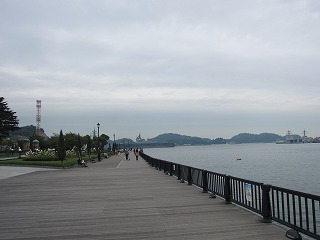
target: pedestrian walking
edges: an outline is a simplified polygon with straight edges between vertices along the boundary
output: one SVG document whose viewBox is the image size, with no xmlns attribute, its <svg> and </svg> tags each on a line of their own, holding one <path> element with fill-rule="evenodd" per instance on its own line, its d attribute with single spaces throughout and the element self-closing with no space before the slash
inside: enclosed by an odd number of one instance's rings
<svg viewBox="0 0 320 240">
<path fill-rule="evenodd" d="M 139 152 L 138 148 L 134 151 L 136 158 L 137 161 L 139 156 Z"/>
<path fill-rule="evenodd" d="M 125 151 L 126 160 L 130 160 L 129 157 L 129 152 L 126 148 Z"/>
</svg>

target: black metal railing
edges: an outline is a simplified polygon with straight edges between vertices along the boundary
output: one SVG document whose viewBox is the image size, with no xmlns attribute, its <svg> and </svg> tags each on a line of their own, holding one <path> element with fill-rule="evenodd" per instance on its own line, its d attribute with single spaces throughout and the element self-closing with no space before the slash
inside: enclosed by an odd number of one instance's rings
<svg viewBox="0 0 320 240">
<path fill-rule="evenodd" d="M 270 191 L 272 219 L 278 222 L 317 239 L 319 239 L 320 217 L 320 197 L 314 195 L 278 187 L 275 186 L 271 186 Z"/>
<path fill-rule="evenodd" d="M 209 171 L 188 166 L 159 159 L 153 158 L 141 152 L 140 156 L 153 167 L 171 176 L 176 176 L 180 181 L 189 183 L 187 185 L 195 185 L 202 188 L 203 192 L 208 192 L 214 195 L 218 195 L 224 199 L 226 203 L 234 203 L 246 208 L 262 216 L 262 221 L 267 223 L 273 220 L 315 239 L 320 239 L 320 196 L 300 192 L 239 178 Z"/>
</svg>

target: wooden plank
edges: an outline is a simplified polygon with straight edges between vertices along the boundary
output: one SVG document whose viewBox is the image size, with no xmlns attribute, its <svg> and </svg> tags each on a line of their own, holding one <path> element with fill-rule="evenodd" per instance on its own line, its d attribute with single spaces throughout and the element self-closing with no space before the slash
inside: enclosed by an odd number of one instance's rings
<svg viewBox="0 0 320 240">
<path fill-rule="evenodd" d="M 137 162 L 132 154 L 130 161 L 121 161 L 124 156 L 120 155 L 95 163 L 90 163 L 88 168 L 76 168 L 53 171 L 40 171 L 0 180 L 0 239 L 125 239 L 247 239 L 286 239 L 285 234 L 286 229 L 275 224 L 266 224 L 261 222 L 261 217 L 232 204 L 227 205 L 219 198 L 211 199 L 199 189 L 180 182 L 176 179 L 152 168 L 141 159 Z"/>
</svg>

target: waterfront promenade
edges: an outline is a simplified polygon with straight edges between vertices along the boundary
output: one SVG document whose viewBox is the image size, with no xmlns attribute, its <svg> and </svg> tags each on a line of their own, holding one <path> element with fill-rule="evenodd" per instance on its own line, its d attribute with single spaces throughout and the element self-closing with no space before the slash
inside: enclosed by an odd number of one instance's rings
<svg viewBox="0 0 320 240">
<path fill-rule="evenodd" d="M 38 171 L 0 180 L 0 239 L 24 239 L 28 240 L 47 239 L 90 239 L 94 240 L 111 239 L 196 239 L 214 239 L 218 240 L 227 239 L 289 239 L 285 237 L 286 228 L 275 224 L 266 224 L 261 222 L 261 217 L 232 204 L 225 204 L 221 198 L 211 199 L 208 194 L 202 193 L 201 189 L 191 186 L 152 168 L 141 158 L 136 162 L 132 153 L 130 161 L 122 161 L 125 155 L 115 156 L 96 163 L 89 163 L 87 168 L 76 167 L 68 169 L 50 171 Z"/>
</svg>

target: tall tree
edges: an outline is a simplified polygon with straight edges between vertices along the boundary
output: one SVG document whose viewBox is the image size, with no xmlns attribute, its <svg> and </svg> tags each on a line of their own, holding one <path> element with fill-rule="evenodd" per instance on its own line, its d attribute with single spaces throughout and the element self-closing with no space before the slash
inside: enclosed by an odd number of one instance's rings
<svg viewBox="0 0 320 240">
<path fill-rule="evenodd" d="M 102 147 L 102 150 L 104 150 L 104 146 L 106 145 L 108 140 L 109 140 L 109 136 L 105 134 L 101 134 L 100 139 L 100 143 Z"/>
<path fill-rule="evenodd" d="M 76 133 L 68 132 L 70 133 L 66 133 L 64 137 L 65 137 L 65 146 L 67 150 L 71 150 L 75 148 L 76 146 L 77 148 L 78 140 L 78 135 Z"/>
<path fill-rule="evenodd" d="M 64 136 L 62 130 L 60 132 L 58 144 L 57 155 L 58 159 L 62 162 L 61 163 L 65 160 L 66 156 L 66 152 L 65 143 Z"/>
<path fill-rule="evenodd" d="M 20 128 L 18 127 L 19 121 L 17 118 L 16 113 L 9 108 L 7 102 L 5 102 L 3 97 L 0 97 L 0 140 L 8 136 L 11 131 L 19 130 Z"/>
</svg>

